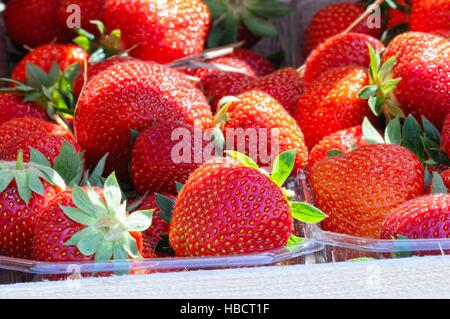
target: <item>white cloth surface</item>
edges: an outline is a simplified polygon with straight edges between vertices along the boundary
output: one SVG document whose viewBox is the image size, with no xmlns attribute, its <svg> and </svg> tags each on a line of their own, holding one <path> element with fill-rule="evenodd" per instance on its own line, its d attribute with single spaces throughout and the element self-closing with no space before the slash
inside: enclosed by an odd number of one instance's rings
<svg viewBox="0 0 450 319">
<path fill-rule="evenodd" d="M 0 298 L 147 298 L 187 298 L 191 299 L 202 298 L 450 298 L 450 257 L 442 256 L 438 257 L 422 257 L 364 262 L 288 266 L 207 271 L 198 271 L 131 276 L 86 279 L 73 281 L 47 282 L 0 286 Z"/>
</svg>

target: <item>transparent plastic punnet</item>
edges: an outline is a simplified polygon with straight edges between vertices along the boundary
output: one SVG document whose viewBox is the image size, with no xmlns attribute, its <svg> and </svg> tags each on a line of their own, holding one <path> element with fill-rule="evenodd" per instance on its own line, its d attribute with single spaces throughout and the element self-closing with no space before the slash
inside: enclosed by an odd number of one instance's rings
<svg viewBox="0 0 450 319">
<path fill-rule="evenodd" d="M 323 245 L 311 240 L 306 240 L 295 245 L 267 251 L 265 252 L 231 256 L 175 258 L 161 258 L 137 260 L 128 260 L 97 262 L 82 262 L 78 263 L 70 262 L 44 262 L 0 256 L 0 285 L 14 283 L 47 280 L 57 280 L 69 278 L 89 277 L 94 275 L 103 276 L 113 275 L 115 273 L 144 274 L 159 272 L 181 271 L 246 267 L 270 266 L 312 263 L 320 263 L 324 262 L 322 253 Z M 285 187 L 291 190 L 298 189 L 297 179 L 291 177 L 286 183 Z M 301 235 L 305 232 L 299 223 L 295 223 L 296 233 Z"/>
<path fill-rule="evenodd" d="M 41 262 L 0 256 L 0 284 L 6 284 L 35 281 L 85 277 L 97 274 L 105 276 L 120 272 L 136 274 L 146 274 L 158 272 L 183 271 L 207 269 L 217 269 L 279 265 L 301 264 L 309 262 L 316 262 L 315 254 L 323 249 L 322 245 L 310 240 L 306 240 L 296 245 L 260 253 L 233 256 L 213 257 L 167 258 L 96 262 L 84 262 L 76 263 L 72 262 L 62 263 Z"/>
<path fill-rule="evenodd" d="M 322 230 L 318 224 L 312 225 L 304 225 L 304 231 L 305 237 L 318 243 L 324 245 L 323 257 L 326 262 L 340 262 L 358 258 L 386 259 L 419 256 L 423 256 L 446 255 L 450 254 L 450 239 L 445 238 L 439 239 L 413 239 L 385 240 L 359 237 Z M 306 181 L 306 177 L 303 172 L 299 172 L 297 179 L 297 196 L 299 199 L 314 204 L 314 199 L 311 190 Z"/>
</svg>

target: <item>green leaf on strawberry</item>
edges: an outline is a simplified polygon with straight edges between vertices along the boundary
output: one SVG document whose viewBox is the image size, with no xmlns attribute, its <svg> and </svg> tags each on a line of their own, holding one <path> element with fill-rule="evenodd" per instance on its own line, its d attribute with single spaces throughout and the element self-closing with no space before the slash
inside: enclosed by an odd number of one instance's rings
<svg viewBox="0 0 450 319">
<path fill-rule="evenodd" d="M 129 257 L 136 259 L 142 258 L 138 250 L 136 240 L 131 236 L 130 232 L 143 231 L 149 228 L 151 224 L 153 210 L 149 210 L 137 211 L 129 215 L 126 213 L 126 203 L 122 201 L 122 193 L 114 173 L 107 178 L 103 191 L 104 199 L 90 186 L 83 188 L 75 185 L 72 194 L 72 200 L 75 207 L 61 206 L 61 208 L 70 219 L 86 227 L 72 236 L 65 244 L 67 246 L 76 246 L 83 255 L 88 256 L 95 255 L 95 261 L 112 259 L 111 258 L 123 260 Z"/>
<path fill-rule="evenodd" d="M 295 149 L 291 149 L 280 154 L 276 157 L 274 162 L 273 167 L 271 178 L 277 185 L 281 187 L 290 175 L 294 167 L 296 152 L 298 151 Z"/>
<path fill-rule="evenodd" d="M 441 177 L 439 173 L 435 172 L 434 171 L 432 175 L 431 188 L 431 194 L 448 194 L 449 192 L 448 188 L 446 187 L 442 177 Z"/>
<path fill-rule="evenodd" d="M 40 195 L 44 195 L 44 189 L 43 180 L 58 187 L 62 190 L 64 190 L 66 186 L 61 176 L 42 160 L 40 165 L 32 162 L 26 163 L 23 162 L 23 153 L 19 151 L 17 159 L 15 162 L 0 161 L 0 193 L 4 191 L 13 180 L 15 181 L 20 198 L 28 205 L 33 193 Z"/>
<path fill-rule="evenodd" d="M 301 202 L 291 201 L 292 212 L 294 218 L 302 222 L 310 224 L 318 223 L 327 218 L 327 215 L 319 209 L 305 202 Z"/>
</svg>

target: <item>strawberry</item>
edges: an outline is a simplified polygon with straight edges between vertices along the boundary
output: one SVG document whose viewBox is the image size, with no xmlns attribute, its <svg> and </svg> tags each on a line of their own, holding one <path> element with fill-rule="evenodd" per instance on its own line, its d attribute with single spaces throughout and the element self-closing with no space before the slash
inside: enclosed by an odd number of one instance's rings
<svg viewBox="0 0 450 319">
<path fill-rule="evenodd" d="M 384 219 L 390 211 L 406 201 L 424 194 L 424 170 L 418 158 L 407 149 L 401 146 L 390 144 L 375 144 L 362 146 L 351 152 L 336 158 L 329 159 L 319 162 L 312 168 L 311 183 L 318 208 L 323 210 L 330 217 L 321 224 L 325 230 L 363 237 L 379 238 L 380 227 Z"/>
<path fill-rule="evenodd" d="M 130 215 L 126 211 L 125 204 L 121 200 L 122 194 L 114 174 L 111 174 L 105 182 L 104 189 L 89 186 L 82 188 L 78 186 L 60 193 L 54 197 L 43 211 L 35 229 L 32 250 L 32 255 L 35 260 L 53 262 L 107 261 L 112 259 L 121 260 L 141 258 L 142 245 L 142 236 L 140 232 L 150 227 L 152 211 L 137 211 Z"/>
<path fill-rule="evenodd" d="M 304 81 L 299 72 L 292 68 L 284 68 L 276 71 L 263 77 L 258 78 L 252 81 L 242 83 L 240 93 L 244 93 L 245 91 L 256 90 L 266 93 L 279 102 L 290 114 L 294 114 L 293 111 L 298 100 L 304 91 Z"/>
<path fill-rule="evenodd" d="M 325 40 L 346 30 L 357 18 L 363 14 L 364 8 L 361 4 L 345 3 L 333 4 L 320 9 L 313 17 L 305 32 L 305 53 L 307 55 L 320 44 L 324 42 Z M 381 33 L 381 28 L 369 28 L 366 19 L 352 30 L 353 32 L 367 34 L 379 39 Z"/>
<path fill-rule="evenodd" d="M 30 157 L 30 153 L 29 148 L 32 147 L 43 153 L 46 159 L 53 164 L 65 141 L 72 145 L 78 152 L 82 151 L 75 141 L 70 131 L 63 127 L 54 123 L 37 118 L 30 117 L 14 118 L 0 126 L 0 160 L 5 160 L 10 161 L 14 160 L 17 156 L 18 151 L 23 151 L 24 160 L 28 161 Z"/>
<path fill-rule="evenodd" d="M 216 121 L 220 124 L 226 139 L 226 149 L 238 150 L 255 160 L 261 166 L 270 166 L 279 153 L 292 149 L 297 149 L 294 173 L 305 166 L 308 158 L 308 152 L 304 142 L 303 134 L 296 122 L 280 104 L 268 94 L 255 90 L 244 93 L 224 105 L 216 117 Z"/>
<path fill-rule="evenodd" d="M 361 89 L 365 87 L 368 83 L 368 76 L 366 70 L 360 67 L 341 67 L 343 68 L 332 69 L 322 75 L 315 81 L 308 86 L 305 92 L 299 99 L 293 114 L 305 136 L 306 145 L 311 149 L 323 138 L 332 133 L 358 125 L 359 125 L 366 116 L 370 116 L 370 110 L 364 100 L 360 99 L 358 95 Z"/>
<path fill-rule="evenodd" d="M 74 21 L 73 17 L 73 7 L 78 5 L 80 17 L 80 27 L 94 34 L 97 30 L 95 26 L 90 22 L 93 20 L 103 20 L 103 10 L 106 0 L 63 0 L 58 10 L 58 18 L 61 28 L 67 28 L 68 22 L 72 23 Z"/>
<path fill-rule="evenodd" d="M 87 81 L 88 81 L 111 66 L 117 63 L 126 61 L 131 59 L 127 57 L 117 56 L 102 61 L 94 64 L 89 64 L 87 71 Z M 80 95 L 84 85 L 84 72 L 83 70 L 77 77 L 74 83 L 73 91 L 76 96 Z"/>
<path fill-rule="evenodd" d="M 323 213 L 308 205 L 297 202 L 289 202 L 284 192 L 280 187 L 290 174 L 294 165 L 295 149 L 279 155 L 271 177 L 261 171 L 255 163 L 243 154 L 231 153 L 238 161 L 227 158 L 215 158 L 204 164 L 191 175 L 179 194 L 176 201 L 172 218 L 169 237 L 170 243 L 178 256 L 207 256 L 244 254 L 256 252 L 260 252 L 283 247 L 288 243 L 293 226 L 293 215 L 297 218 L 302 217 L 305 221 L 303 213 L 307 211 L 312 213 L 313 221 L 309 218 L 309 222 L 318 222 L 325 217 Z"/>
<path fill-rule="evenodd" d="M 58 174 L 49 167 L 40 165 L 35 163 L 23 163 L 22 153 L 19 153 L 16 161 L 7 162 L 0 160 L 0 226 L 0 255 L 11 257 L 31 259 L 31 248 L 35 226 L 50 199 L 56 194 L 64 190 L 65 186 L 64 182 Z"/>
<path fill-rule="evenodd" d="M 25 45 L 30 47 L 34 47 L 55 41 L 67 40 L 67 33 L 64 27 L 62 29 L 58 23 L 57 14 L 59 7 L 61 4 L 61 0 L 10 0 L 8 3 L 4 13 L 5 23 L 9 36 L 16 45 L 21 47 Z"/>
<path fill-rule="evenodd" d="M 344 153 L 347 153 L 351 151 L 356 147 L 367 145 L 367 141 L 365 140 L 361 126 L 356 126 L 344 130 L 338 131 L 329 135 L 325 137 L 318 143 L 314 147 L 311 151 L 309 159 L 308 166 L 311 170 L 315 164 L 323 160 L 327 159 L 328 155 L 330 155 L 330 152 L 337 151 Z"/>
<path fill-rule="evenodd" d="M 447 0 L 414 0 L 411 12 L 410 23 L 410 27 L 412 31 L 417 31 L 422 32 L 431 33 L 438 30 L 450 30 L 450 2 Z"/>
<path fill-rule="evenodd" d="M 165 257 L 173 255 L 173 251 L 168 242 L 168 236 L 170 228 L 170 223 L 172 216 L 175 197 L 171 195 L 154 194 L 145 197 L 137 209 L 142 210 L 153 210 L 152 225 L 142 233 L 143 239 L 143 251 L 142 253 L 144 257 L 155 255 L 155 251 L 158 257 Z"/>
<path fill-rule="evenodd" d="M 450 234 L 449 228 L 450 226 L 450 195 L 446 194 L 436 194 L 419 197 L 411 200 L 404 203 L 395 209 L 390 213 L 382 224 L 380 238 L 384 239 L 399 238 L 420 239 L 449 238 Z"/>
<path fill-rule="evenodd" d="M 442 151 L 446 153 L 449 158 L 450 158 L 450 113 L 449 113 L 446 118 L 444 122 L 441 135 L 442 136 L 442 140 L 441 147 Z"/>
<path fill-rule="evenodd" d="M 63 71 L 73 64 L 78 63 L 83 66 L 88 57 L 88 55 L 79 46 L 71 44 L 45 44 L 29 52 L 18 64 L 14 69 L 11 76 L 13 79 L 22 82 L 27 82 L 26 69 L 26 64 L 33 64 L 41 68 L 45 72 L 49 72 L 56 62 Z"/>
<path fill-rule="evenodd" d="M 217 47 L 221 45 L 227 45 L 241 41 L 245 41 L 245 46 L 250 47 L 257 42 L 262 37 L 276 37 L 278 33 L 272 22 L 273 19 L 288 15 L 293 9 L 292 5 L 286 3 L 280 0 L 261 0 L 245 1 L 223 0 L 204 0 L 211 10 L 212 20 L 212 29 L 209 34 L 208 43 L 208 47 Z"/>
<path fill-rule="evenodd" d="M 450 111 L 450 41 L 444 38 L 434 35 L 417 32 L 409 32 L 397 36 L 389 45 L 383 56 L 383 61 L 388 61 L 391 57 L 396 57 L 397 62 L 393 68 L 391 73 L 391 77 L 402 79 L 397 85 L 394 94 L 400 108 L 407 114 L 411 113 L 415 116 L 424 116 L 440 129 L 446 116 Z"/>
<path fill-rule="evenodd" d="M 116 171 L 122 179 L 129 179 L 128 165 L 131 161 L 132 146 L 131 141 L 131 130 L 141 131 L 156 121 L 180 121 L 192 126 L 197 119 L 200 127 L 208 127 L 212 121 L 212 116 L 209 105 L 201 92 L 196 88 L 181 74 L 156 63 L 140 61 L 125 61 L 113 65 L 94 77 L 85 87 L 79 99 L 75 116 L 75 133 L 79 144 L 85 150 L 88 163 L 97 162 L 104 154 L 109 153 L 109 161 L 107 165 L 107 171 Z"/>
<path fill-rule="evenodd" d="M 182 123 L 172 123 L 158 122 L 148 127 L 138 136 L 134 145 L 131 164 L 131 174 L 133 183 L 137 191 L 142 194 L 155 192 L 176 193 L 175 182 L 184 183 L 192 172 L 203 162 L 203 149 L 207 144 L 203 140 L 203 134 L 202 130 Z M 200 145 L 196 144 L 197 139 L 200 139 Z M 181 150 L 176 146 L 183 146 Z"/>
<path fill-rule="evenodd" d="M 172 0 L 168 1 L 148 0 L 107 0 L 104 9 L 104 20 L 106 28 L 110 30 L 121 29 L 123 43 L 127 49 L 133 48 L 130 53 L 134 57 L 145 60 L 151 60 L 160 63 L 167 63 L 189 55 L 202 53 L 210 24 L 210 14 L 207 6 L 200 0 Z"/>
<path fill-rule="evenodd" d="M 354 66 L 369 67 L 370 63 L 370 57 L 367 48 L 369 44 L 378 52 L 382 52 L 384 49 L 384 45 L 376 39 L 368 35 L 357 33 L 348 33 L 334 36 L 326 40 L 311 52 L 306 62 L 306 67 L 304 76 L 306 84 L 309 84 L 316 79 L 323 73 L 333 68 L 348 66 Z"/>
<path fill-rule="evenodd" d="M 44 120 L 48 118 L 46 113 L 43 108 L 36 104 L 32 102 L 23 102 L 23 98 L 20 94 L 14 93 L 0 93 L 0 126 L 4 123 L 14 118 L 25 117 L 27 116 L 40 118 L 40 119 Z"/>
</svg>

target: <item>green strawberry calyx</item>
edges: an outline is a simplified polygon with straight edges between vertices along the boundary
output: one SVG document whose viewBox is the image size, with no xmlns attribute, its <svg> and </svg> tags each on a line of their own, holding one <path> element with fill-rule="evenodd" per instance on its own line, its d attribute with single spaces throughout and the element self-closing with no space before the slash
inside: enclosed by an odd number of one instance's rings
<svg viewBox="0 0 450 319">
<path fill-rule="evenodd" d="M 394 92 L 398 83 L 403 79 L 399 78 L 393 78 L 392 71 L 397 62 L 396 57 L 392 57 L 382 64 L 380 53 L 375 51 L 375 50 L 370 44 L 368 45 L 370 58 L 369 79 L 369 85 L 363 88 L 359 93 L 359 98 L 368 100 L 368 104 L 372 112 L 378 117 L 382 114 L 384 114 L 388 122 L 395 117 L 405 118 L 405 114 L 400 107 Z"/>
<path fill-rule="evenodd" d="M 0 194 L 9 186 L 12 181 L 15 181 L 18 191 L 19 197 L 28 205 L 34 193 L 44 197 L 45 191 L 44 181 L 57 187 L 63 191 L 66 187 L 65 182 L 59 174 L 48 165 L 37 164 L 33 159 L 37 157 L 45 157 L 35 149 L 31 148 L 30 153 L 31 160 L 28 162 L 23 162 L 23 152 L 19 150 L 18 156 L 16 161 L 0 161 Z"/>
<path fill-rule="evenodd" d="M 367 118 L 365 118 L 362 125 L 363 135 L 368 144 L 394 144 L 404 146 L 415 154 L 423 164 L 427 166 L 444 165 L 450 165 L 450 161 L 446 154 L 440 149 L 441 141 L 441 136 L 438 129 L 428 120 L 422 116 L 422 127 L 412 114 L 404 120 L 403 125 L 398 117 L 394 118 L 387 126 L 383 137 Z"/>
<path fill-rule="evenodd" d="M 238 38 L 239 27 L 243 25 L 254 35 L 258 37 L 275 37 L 279 34 L 272 22 L 272 18 L 277 18 L 285 16 L 292 12 L 293 7 L 279 0 L 205 0 L 211 12 L 212 18 L 212 28 L 208 40 L 208 47 L 216 47 L 220 45 L 224 45 L 237 42 Z"/>
<path fill-rule="evenodd" d="M 39 105 L 46 110 L 50 119 L 54 120 L 58 116 L 67 123 L 65 120 L 66 116 L 73 117 L 76 104 L 76 99 L 73 91 L 73 87 L 75 80 L 80 72 L 81 68 L 80 63 L 75 63 L 66 68 L 63 72 L 55 61 L 48 73 L 38 66 L 30 63 L 26 63 L 26 83 L 15 80 L 1 77 L 0 81 L 14 84 L 14 87 L 4 87 L 0 88 L 0 92 L 12 92 L 21 94 L 23 97 L 23 102 L 33 102 Z"/>
<path fill-rule="evenodd" d="M 444 181 L 441 175 L 437 172 L 433 172 L 431 176 L 431 189 L 430 193 L 433 194 L 448 194 L 449 192 L 449 190 L 445 185 Z"/>
<path fill-rule="evenodd" d="M 260 169 L 258 165 L 250 158 L 244 154 L 234 151 L 226 151 L 225 153 L 240 163 L 244 166 L 256 169 L 261 172 L 269 176 L 272 181 L 279 187 L 281 188 L 290 205 L 293 218 L 301 222 L 309 224 L 319 223 L 328 216 L 319 209 L 308 203 L 292 200 L 291 197 L 282 186 L 290 176 L 295 164 L 295 160 L 297 149 L 292 149 L 281 153 L 275 158 L 273 165 L 272 171 L 269 175 L 267 171 Z M 302 240 L 301 238 L 291 235 L 288 245 L 298 243 Z"/>
<path fill-rule="evenodd" d="M 151 226 L 153 210 L 148 210 L 136 211 L 129 215 L 126 210 L 126 202 L 122 202 L 122 193 L 114 172 L 106 179 L 102 198 L 90 185 L 84 188 L 74 185 L 72 193 L 72 199 L 74 206 L 60 206 L 64 213 L 72 220 L 86 227 L 72 236 L 65 244 L 67 246 L 76 246 L 81 253 L 85 256 L 94 256 L 94 261 L 138 259 L 142 259 L 135 239 L 130 232 L 143 232 Z"/>
<path fill-rule="evenodd" d="M 77 44 L 90 55 L 89 62 L 90 64 L 94 64 L 113 56 L 127 56 L 129 50 L 126 51 L 121 40 L 121 31 L 118 29 L 113 30 L 111 33 L 107 33 L 104 24 L 98 20 L 89 21 L 96 26 L 99 33 L 99 37 L 81 28 L 76 30 L 78 36 L 72 41 Z"/>
</svg>

